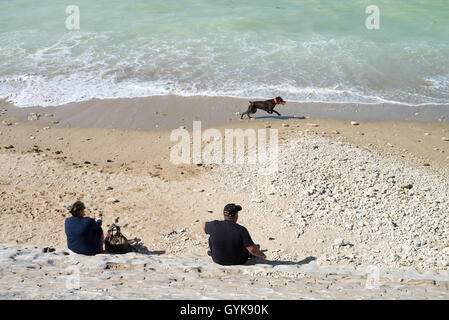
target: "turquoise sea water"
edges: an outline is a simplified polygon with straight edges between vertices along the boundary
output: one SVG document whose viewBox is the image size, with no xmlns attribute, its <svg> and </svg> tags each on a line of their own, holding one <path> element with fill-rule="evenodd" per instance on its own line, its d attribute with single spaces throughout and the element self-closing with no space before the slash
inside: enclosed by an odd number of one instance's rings
<svg viewBox="0 0 449 320">
<path fill-rule="evenodd" d="M 20 106 L 55 105 L 95 98 L 136 97 L 166 94 L 224 96 L 256 98 L 271 98 L 278 95 L 289 101 L 351 102 L 376 104 L 388 102 L 412 105 L 449 104 L 449 0 L 350 0 L 346 1 L 324 0 L 269 1 L 265 0 L 175 0 L 156 1 L 146 0 L 83 0 L 79 1 L 45 0 L 34 1 L 16 0 L 0 0 L 0 98 L 6 98 Z M 377 5 L 380 11 L 380 30 L 368 30 L 364 21 L 370 15 L 364 12 L 368 5 Z M 80 12 L 80 30 L 66 29 L 66 8 L 70 5 L 77 5 Z"/>
</svg>

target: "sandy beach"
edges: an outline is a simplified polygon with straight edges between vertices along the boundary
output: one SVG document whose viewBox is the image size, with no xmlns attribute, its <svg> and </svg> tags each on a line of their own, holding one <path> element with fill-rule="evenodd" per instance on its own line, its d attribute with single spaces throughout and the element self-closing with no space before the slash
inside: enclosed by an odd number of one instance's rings
<svg viewBox="0 0 449 320">
<path fill-rule="evenodd" d="M 0 12 L 0 251 L 0 300 L 63 299 L 269 300 L 364 299 L 449 299 L 449 53 L 448 2 L 440 0 L 414 1 L 282 1 L 117 1 L 103 0 L 70 2 L 41 1 L 6 1 Z M 223 267 L 209 258 L 209 237 L 203 229 L 204 222 L 223 219 L 223 207 L 233 203 L 242 206 L 237 222 L 247 228 L 255 245 L 247 250 L 256 257 L 243 265 Z M 90 218 L 101 219 L 104 232 L 115 223 L 134 246 L 132 252 L 122 255 L 103 252 L 92 257 L 70 252 L 102 252 L 95 236 L 90 239 L 80 225 L 93 221 L 71 218 L 82 211 Z M 244 245 L 252 243 L 243 228 L 225 222 L 231 233 L 216 230 L 223 239 L 238 231 Z M 212 245 L 214 261 L 231 261 Z M 239 245 L 242 260 L 247 252 Z"/>
<path fill-rule="evenodd" d="M 63 228 L 64 220 L 70 215 L 65 206 L 81 199 L 86 205 L 89 216 L 103 219 L 105 227 L 117 222 L 128 239 L 137 238 L 150 251 L 168 255 L 205 257 L 208 237 L 201 230 L 201 222 L 221 218 L 223 207 L 228 202 L 240 203 L 243 208 L 239 223 L 247 227 L 256 243 L 260 243 L 270 261 L 289 261 L 293 263 L 312 257 L 316 266 L 362 268 L 372 264 L 382 270 L 413 270 L 418 273 L 447 272 L 449 268 L 449 178 L 449 127 L 447 113 L 443 107 L 411 109 L 399 121 L 392 105 L 373 115 L 372 108 L 348 105 L 336 111 L 328 106 L 292 104 L 278 109 L 284 117 L 276 118 L 258 110 L 255 120 L 239 120 L 239 113 L 247 107 L 247 99 L 201 97 L 186 98 L 173 96 L 132 99 L 100 100 L 54 107 L 19 108 L 1 101 L 0 154 L 1 161 L 0 186 L 1 239 L 5 245 L 53 247 L 62 250 L 67 246 Z M 226 128 L 279 129 L 279 171 L 270 177 L 258 175 L 256 167 L 233 165 L 174 165 L 170 160 L 170 149 L 175 143 L 170 141 L 171 130 L 184 125 L 190 131 L 194 120 L 201 120 L 202 128 L 217 128 L 223 132 Z M 448 299 L 447 280 L 439 295 Z M 27 120 L 31 112 L 39 114 L 38 120 Z M 3 280 L 1 287 L 3 295 L 9 284 Z M 263 298 L 277 298 L 276 293 L 267 294 Z M 286 294 L 282 298 L 294 299 L 298 296 Z M 437 297 L 422 293 L 421 298 Z"/>
</svg>

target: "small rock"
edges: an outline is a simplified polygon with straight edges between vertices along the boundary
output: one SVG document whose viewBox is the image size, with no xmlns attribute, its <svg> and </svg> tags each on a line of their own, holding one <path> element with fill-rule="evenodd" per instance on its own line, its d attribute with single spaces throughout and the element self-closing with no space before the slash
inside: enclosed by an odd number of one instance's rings
<svg viewBox="0 0 449 320">
<path fill-rule="evenodd" d="M 299 228 L 295 230 L 295 234 L 296 238 L 299 238 L 303 233 L 304 235 L 304 231 L 303 229 L 299 229 Z"/>
<path fill-rule="evenodd" d="M 32 112 L 33 113 L 29 113 L 28 116 L 28 120 L 30 121 L 34 121 L 39 120 L 40 116 L 40 114 Z"/>
<path fill-rule="evenodd" d="M 447 137 L 442 137 L 441 140 L 445 141 L 449 141 L 449 138 Z"/>
<path fill-rule="evenodd" d="M 50 123 L 53 124 L 59 124 L 59 121 L 55 120 L 51 120 Z"/>
<path fill-rule="evenodd" d="M 349 242 L 348 241 L 343 239 L 344 238 L 339 238 L 335 239 L 333 243 L 333 247 L 339 247 L 349 245 Z"/>
<path fill-rule="evenodd" d="M 289 127 L 289 124 L 285 123 L 282 123 L 282 126 L 285 127 Z"/>
<path fill-rule="evenodd" d="M 120 201 L 112 197 L 109 198 L 105 200 L 107 201 L 105 202 L 110 203 L 116 203 Z"/>
<path fill-rule="evenodd" d="M 193 189 L 193 192 L 198 192 L 198 193 L 206 191 L 203 189 L 199 188 L 197 189 Z"/>
<path fill-rule="evenodd" d="M 411 184 L 403 184 L 399 187 L 402 189 L 412 189 L 413 185 Z"/>
<path fill-rule="evenodd" d="M 357 126 L 360 124 L 356 121 L 351 121 L 351 125 Z"/>
<path fill-rule="evenodd" d="M 43 116 L 48 117 L 52 117 L 55 115 L 53 114 L 47 113 Z"/>
<path fill-rule="evenodd" d="M 60 205 L 68 210 L 69 210 L 72 204 L 67 202 L 62 202 L 64 203 L 60 203 Z"/>
</svg>

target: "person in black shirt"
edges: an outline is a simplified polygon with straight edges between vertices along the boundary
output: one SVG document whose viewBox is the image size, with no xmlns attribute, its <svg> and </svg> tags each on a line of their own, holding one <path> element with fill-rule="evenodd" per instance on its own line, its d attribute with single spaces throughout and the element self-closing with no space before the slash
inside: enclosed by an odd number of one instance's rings
<svg viewBox="0 0 449 320">
<path fill-rule="evenodd" d="M 210 222 L 203 222 L 203 228 L 205 233 L 210 235 L 209 240 L 209 245 L 213 261 L 221 265 L 233 265 L 244 264 L 248 259 L 250 255 L 264 259 L 267 257 L 260 250 L 260 246 L 255 244 L 252 240 L 247 229 L 237 223 L 238 217 L 238 212 L 243 209 L 241 206 L 233 204 L 227 204 L 224 209 L 224 220 L 222 221 L 215 220 Z"/>
<path fill-rule="evenodd" d="M 74 253 L 86 255 L 95 255 L 103 252 L 104 246 L 103 231 L 101 227 L 102 222 L 101 219 L 97 221 L 91 218 L 85 216 L 85 206 L 81 201 L 77 201 L 71 206 L 70 211 L 72 213 L 72 217 L 66 219 L 65 224 L 65 230 L 67 237 L 67 245 L 69 250 Z"/>
</svg>

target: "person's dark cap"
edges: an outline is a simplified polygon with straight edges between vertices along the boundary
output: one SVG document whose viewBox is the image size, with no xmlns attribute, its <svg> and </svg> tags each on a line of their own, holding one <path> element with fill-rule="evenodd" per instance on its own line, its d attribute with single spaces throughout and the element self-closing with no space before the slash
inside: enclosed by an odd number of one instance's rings
<svg viewBox="0 0 449 320">
<path fill-rule="evenodd" d="M 236 205 L 233 203 L 229 204 L 227 204 L 224 208 L 224 212 L 223 210 L 224 215 L 230 217 L 234 217 L 237 212 L 243 209 L 242 208 L 240 205 Z"/>
</svg>

